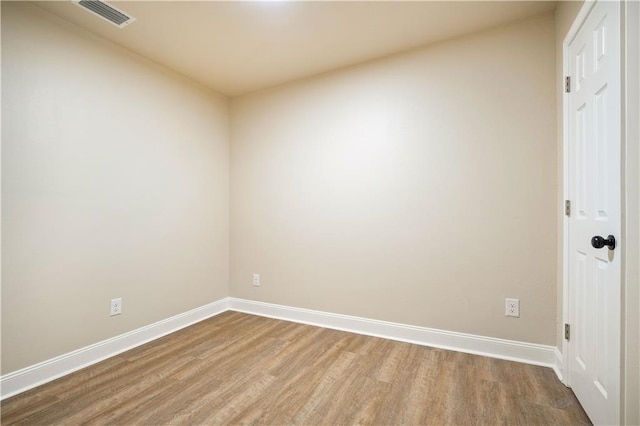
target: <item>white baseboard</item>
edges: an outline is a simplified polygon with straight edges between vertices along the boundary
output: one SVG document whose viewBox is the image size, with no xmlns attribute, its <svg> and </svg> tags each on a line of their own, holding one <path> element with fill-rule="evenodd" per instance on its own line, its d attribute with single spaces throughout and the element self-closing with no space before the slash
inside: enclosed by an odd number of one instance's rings
<svg viewBox="0 0 640 426">
<path fill-rule="evenodd" d="M 554 350 L 554 364 L 552 367 L 558 378 L 563 384 L 564 383 L 564 379 L 563 381 L 564 376 L 563 371 L 564 373 L 564 360 L 563 355 L 557 347 L 555 347 Z"/>
<path fill-rule="evenodd" d="M 285 306 L 234 298 L 229 298 L 229 309 L 235 311 L 345 331 L 433 347 L 536 365 L 552 368 L 558 374 L 556 367 L 556 347 L 550 346 L 514 341 L 402 324 Z"/>
<path fill-rule="evenodd" d="M 7 398 L 56 379 L 143 344 L 161 337 L 228 310 L 228 298 L 220 300 L 132 331 L 91 345 L 51 359 L 19 370 L 0 377 L 0 400 Z"/>
<path fill-rule="evenodd" d="M 556 347 L 441 330 L 325 312 L 228 297 L 220 300 L 115 337 L 22 369 L 0 377 L 0 400 L 7 398 L 71 373 L 221 313 L 230 310 L 377 337 L 508 360 L 552 368 L 562 381 L 562 355 Z"/>
</svg>

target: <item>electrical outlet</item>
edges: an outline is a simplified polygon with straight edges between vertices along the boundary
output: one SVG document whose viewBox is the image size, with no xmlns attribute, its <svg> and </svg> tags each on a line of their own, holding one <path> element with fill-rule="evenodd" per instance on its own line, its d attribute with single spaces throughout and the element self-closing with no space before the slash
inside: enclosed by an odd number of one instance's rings
<svg viewBox="0 0 640 426">
<path fill-rule="evenodd" d="M 510 298 L 506 298 L 505 301 L 505 316 L 518 317 L 519 317 L 519 299 Z"/>
<path fill-rule="evenodd" d="M 253 280 L 252 285 L 255 287 L 259 287 L 260 285 L 260 275 L 258 274 L 253 274 Z"/>
<path fill-rule="evenodd" d="M 122 300 L 121 298 L 117 298 L 115 299 L 111 299 L 110 312 L 110 316 L 120 315 L 122 312 Z"/>
</svg>

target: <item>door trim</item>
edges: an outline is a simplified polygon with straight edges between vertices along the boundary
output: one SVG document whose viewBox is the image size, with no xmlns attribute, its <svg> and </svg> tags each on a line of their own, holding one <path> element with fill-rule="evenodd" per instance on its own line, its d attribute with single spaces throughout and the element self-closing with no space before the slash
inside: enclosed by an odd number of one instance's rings
<svg viewBox="0 0 640 426">
<path fill-rule="evenodd" d="M 637 403 L 640 399 L 640 220 L 638 213 L 640 209 L 640 4 L 636 1 L 625 1 L 622 9 L 623 29 L 622 39 L 623 43 L 623 56 L 622 77 L 624 109 L 623 116 L 623 129 L 622 151 L 624 156 L 623 167 L 623 216 L 622 227 L 624 239 L 623 244 L 622 270 L 623 300 L 623 342 L 622 385 L 623 423 L 629 425 L 640 424 L 640 408 Z"/>
</svg>

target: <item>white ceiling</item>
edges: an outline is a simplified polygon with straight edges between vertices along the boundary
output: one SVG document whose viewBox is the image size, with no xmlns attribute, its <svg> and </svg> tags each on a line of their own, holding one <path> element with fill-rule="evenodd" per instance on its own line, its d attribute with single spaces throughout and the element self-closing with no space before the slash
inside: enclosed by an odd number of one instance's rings
<svg viewBox="0 0 640 426">
<path fill-rule="evenodd" d="M 67 1 L 42 1 L 35 4 L 69 21 L 184 75 L 210 88 L 229 96 L 239 95 L 278 84 L 370 60 L 438 41 L 551 11 L 555 8 L 555 1 L 323 1 L 305 2 L 259 1 L 114 1 L 109 3 L 136 17 L 137 21 L 122 30 Z"/>
</svg>

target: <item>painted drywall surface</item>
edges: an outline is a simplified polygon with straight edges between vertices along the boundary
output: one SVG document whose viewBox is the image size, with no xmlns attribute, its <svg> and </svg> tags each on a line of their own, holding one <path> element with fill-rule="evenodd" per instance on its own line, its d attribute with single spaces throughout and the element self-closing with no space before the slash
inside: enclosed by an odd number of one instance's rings
<svg viewBox="0 0 640 426">
<path fill-rule="evenodd" d="M 542 17 L 239 98 L 232 99 L 231 130 L 231 296 L 475 334 L 546 344 L 555 343 L 556 281 L 556 196 L 557 192 L 554 27 L 551 13 Z M 521 299 L 521 318 L 504 317 L 504 297 Z M 251 273 L 261 273 L 261 287 L 252 287 Z"/>
<path fill-rule="evenodd" d="M 563 42 L 583 3 L 582 1 L 560 1 L 555 12 L 556 54 L 556 81 L 557 87 L 556 91 L 557 109 L 557 164 L 558 176 L 557 199 L 558 205 L 556 212 L 558 232 L 557 237 L 557 275 L 556 346 L 561 349 L 563 342 L 563 260 L 563 219 L 562 210 L 564 203 L 563 180 L 563 164 L 564 160 L 563 153 L 563 108 L 564 86 L 563 53 Z"/>
<path fill-rule="evenodd" d="M 229 169 L 228 100 L 65 22 L 29 4 L 2 2 L 2 238 L 3 258 L 2 281 L 2 373 L 7 373 L 228 296 L 228 179 Z M 123 297 L 123 315 L 109 318 L 109 300 L 116 297 Z"/>
</svg>

